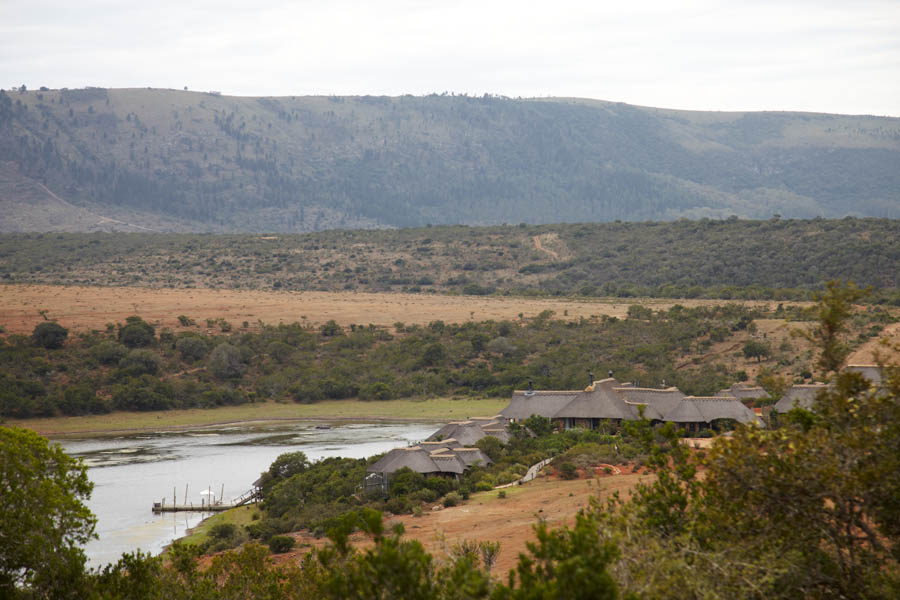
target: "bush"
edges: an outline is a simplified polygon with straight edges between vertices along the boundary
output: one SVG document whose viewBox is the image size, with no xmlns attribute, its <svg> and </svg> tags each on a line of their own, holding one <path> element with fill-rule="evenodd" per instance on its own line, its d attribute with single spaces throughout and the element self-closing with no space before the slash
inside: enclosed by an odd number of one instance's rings
<svg viewBox="0 0 900 600">
<path fill-rule="evenodd" d="M 57 323 L 53 322 L 43 322 L 35 327 L 32 334 L 32 339 L 35 344 L 46 349 L 54 349 L 61 348 L 65 342 L 68 334 L 68 330 Z"/>
<path fill-rule="evenodd" d="M 123 345 L 113 341 L 104 341 L 93 348 L 92 351 L 95 357 L 101 364 L 108 365 L 116 365 L 128 354 L 128 349 Z"/>
<path fill-rule="evenodd" d="M 118 338 L 120 342 L 129 348 L 145 347 L 151 345 L 155 339 L 155 330 L 153 326 L 147 323 L 138 316 L 131 316 L 126 319 L 126 325 L 120 328 L 118 334 Z"/>
<path fill-rule="evenodd" d="M 184 360 L 191 362 L 202 359 L 206 356 L 208 349 L 206 341 L 202 337 L 191 335 L 186 335 L 178 338 L 175 344 L 175 348 L 181 355 Z"/>
<path fill-rule="evenodd" d="M 215 348 L 210 354 L 209 359 L 209 367 L 214 376 L 221 379 L 236 379 L 241 377 L 246 369 L 246 365 L 242 359 L 241 353 L 239 349 L 227 343 L 222 343 Z"/>
<path fill-rule="evenodd" d="M 455 492 L 451 492 L 444 497 L 443 504 L 444 507 L 452 507 L 458 505 L 462 500 L 460 496 Z"/>
<path fill-rule="evenodd" d="M 275 535 L 270 538 L 268 544 L 271 551 L 277 554 L 290 551 L 295 546 L 295 540 L 289 536 L 279 535 Z"/>
<path fill-rule="evenodd" d="M 570 462 L 565 462 L 560 464 L 558 468 L 560 475 L 563 479 L 570 480 L 578 478 L 578 473 L 576 468 L 574 464 Z"/>
<path fill-rule="evenodd" d="M 400 497 L 394 497 L 387 500 L 384 505 L 384 510 L 393 514 L 408 514 L 411 510 L 411 505 L 409 501 L 404 495 Z"/>
<path fill-rule="evenodd" d="M 221 523 L 212 527 L 208 536 L 216 540 L 223 540 L 233 538 L 237 533 L 237 526 L 231 523 Z"/>
<path fill-rule="evenodd" d="M 146 374 L 155 375 L 161 370 L 162 365 L 162 361 L 159 356 L 150 350 L 142 349 L 136 349 L 131 351 L 120 361 L 120 366 L 128 375 L 136 377 Z"/>
</svg>

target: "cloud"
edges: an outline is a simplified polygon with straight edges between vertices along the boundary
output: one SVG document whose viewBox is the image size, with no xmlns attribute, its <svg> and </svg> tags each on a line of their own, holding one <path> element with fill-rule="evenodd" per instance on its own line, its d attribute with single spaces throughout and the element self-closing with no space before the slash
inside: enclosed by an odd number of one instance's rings
<svg viewBox="0 0 900 600">
<path fill-rule="evenodd" d="M 44 1 L 0 7 L 0 69 L 5 87 L 25 83 L 31 86 L 190 87 L 243 95 L 388 94 L 443 92 L 498 93 L 513 96 L 582 96 L 664 107 L 728 110 L 775 109 L 900 115 L 900 4 L 893 2 L 730 2 L 707 0 L 632 2 L 420 1 L 405 0 L 305 2 L 163 2 L 144 4 L 86 0 L 82 2 Z"/>
</svg>

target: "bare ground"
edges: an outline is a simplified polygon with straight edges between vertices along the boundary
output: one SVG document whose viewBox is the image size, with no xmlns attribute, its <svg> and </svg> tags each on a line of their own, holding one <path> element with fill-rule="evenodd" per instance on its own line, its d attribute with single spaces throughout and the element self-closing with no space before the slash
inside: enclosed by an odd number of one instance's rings
<svg viewBox="0 0 900 600">
<path fill-rule="evenodd" d="M 499 557 L 493 569 L 495 576 L 505 577 L 506 572 L 515 566 L 519 554 L 526 551 L 526 543 L 535 540 L 533 525 L 542 519 L 551 527 L 571 526 L 578 511 L 587 506 L 591 496 L 603 500 L 616 491 L 625 497 L 637 482 L 651 475 L 631 473 L 631 467 L 626 467 L 620 475 L 604 474 L 600 468 L 594 477 L 565 481 L 554 477 L 542 476 L 531 482 L 505 490 L 508 496 L 502 499 L 493 491 L 476 494 L 462 505 L 428 512 L 421 517 L 407 515 L 389 518 L 389 524 L 400 522 L 405 526 L 405 538 L 419 540 L 437 559 L 446 557 L 446 551 L 464 540 L 479 541 L 499 541 L 501 545 Z M 324 540 L 317 540 L 304 531 L 292 534 L 299 548 L 294 552 L 276 557 L 277 562 L 297 560 L 312 547 L 324 545 Z M 361 547 L 367 545 L 366 538 L 358 533 L 352 540 Z"/>
</svg>

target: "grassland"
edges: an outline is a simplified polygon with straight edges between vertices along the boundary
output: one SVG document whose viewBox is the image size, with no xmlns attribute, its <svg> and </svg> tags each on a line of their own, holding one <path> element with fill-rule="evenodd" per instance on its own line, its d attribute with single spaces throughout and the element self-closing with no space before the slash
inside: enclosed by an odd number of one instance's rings
<svg viewBox="0 0 900 600">
<path fill-rule="evenodd" d="M 426 400 L 402 400 L 380 401 L 336 400 L 307 405 L 292 403 L 267 402 L 209 409 L 193 409 L 145 412 L 116 412 L 104 415 L 23 419 L 10 419 L 6 424 L 31 429 L 43 435 L 54 436 L 107 433 L 146 430 L 169 430 L 257 421 L 292 420 L 351 421 L 371 421 L 375 420 L 398 421 L 408 420 L 423 421 L 444 421 L 462 419 L 472 416 L 493 416 L 509 403 L 507 399 L 489 398 L 440 398 Z"/>
</svg>

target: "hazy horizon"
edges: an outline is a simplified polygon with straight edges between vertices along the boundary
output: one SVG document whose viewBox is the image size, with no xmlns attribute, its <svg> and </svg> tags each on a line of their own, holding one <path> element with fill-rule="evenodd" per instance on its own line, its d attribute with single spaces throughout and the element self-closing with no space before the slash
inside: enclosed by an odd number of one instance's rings
<svg viewBox="0 0 900 600">
<path fill-rule="evenodd" d="M 900 3 L 881 0 L 778 3 L 766 1 L 750 4 L 718 0 L 691 0 L 675 5 L 657 0 L 626 5 L 564 0 L 551 4 L 502 1 L 445 3 L 392 0 L 376 3 L 341 0 L 325 3 L 270 0 L 251 6 L 237 2 L 162 2 L 152 5 L 120 5 L 101 0 L 67 3 L 57 0 L 37 0 L 26 5 L 0 5 L 0 86 L 27 87 L 185 88 L 241 96 L 364 95 L 491 94 L 522 98 L 573 97 L 683 110 L 750 111 L 796 111 L 900 117 Z"/>
</svg>

